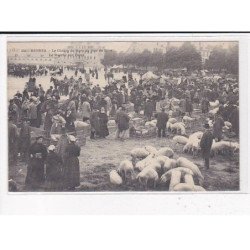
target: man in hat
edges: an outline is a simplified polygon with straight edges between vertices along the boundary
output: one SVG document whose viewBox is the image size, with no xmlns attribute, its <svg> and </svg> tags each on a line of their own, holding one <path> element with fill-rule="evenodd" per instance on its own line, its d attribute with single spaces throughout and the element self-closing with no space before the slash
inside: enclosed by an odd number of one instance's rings
<svg viewBox="0 0 250 250">
<path fill-rule="evenodd" d="M 147 120 L 147 121 L 151 121 L 151 118 L 153 114 L 154 108 L 154 106 L 151 100 L 150 99 L 146 99 L 146 102 L 144 106 L 144 115 L 146 116 Z"/>
<path fill-rule="evenodd" d="M 222 139 L 222 129 L 224 125 L 224 121 L 222 117 L 219 112 L 215 115 L 215 120 L 213 126 L 213 135 L 216 140 L 219 141 Z"/>
<path fill-rule="evenodd" d="M 38 136 L 37 138 L 36 136 L 36 141 L 32 144 L 29 150 L 29 162 L 27 170 L 27 174 L 25 182 L 25 184 L 34 188 L 40 187 L 43 183 L 45 178 L 45 162 L 47 155 L 47 150 L 45 146 L 43 144 L 43 138 L 42 136 Z"/>
<path fill-rule="evenodd" d="M 209 163 L 210 153 L 213 141 L 213 133 L 211 131 L 208 123 L 205 123 L 204 128 L 205 128 L 205 132 L 204 132 L 200 142 L 200 144 L 202 156 L 205 162 L 205 165 L 206 169 L 209 169 Z"/>
<path fill-rule="evenodd" d="M 168 120 L 168 118 L 169 118 L 167 113 L 165 113 L 165 108 L 161 108 L 161 113 L 160 111 L 157 115 L 157 122 L 156 126 L 158 129 L 158 135 L 159 139 L 161 137 L 166 137 L 166 124 Z"/>
</svg>

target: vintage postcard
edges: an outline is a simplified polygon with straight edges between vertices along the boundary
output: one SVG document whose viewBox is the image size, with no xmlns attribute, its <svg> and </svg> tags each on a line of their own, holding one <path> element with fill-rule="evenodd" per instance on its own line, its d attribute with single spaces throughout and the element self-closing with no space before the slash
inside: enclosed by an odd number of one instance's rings
<svg viewBox="0 0 250 250">
<path fill-rule="evenodd" d="M 8 192 L 181 192 L 240 191 L 240 135 L 239 99 L 240 87 L 239 52 L 240 42 L 236 39 L 204 39 L 166 37 L 159 39 L 151 36 L 149 40 L 141 38 L 111 39 L 94 38 L 40 39 L 36 35 L 35 39 L 8 39 L 7 50 L 8 144 Z"/>
</svg>

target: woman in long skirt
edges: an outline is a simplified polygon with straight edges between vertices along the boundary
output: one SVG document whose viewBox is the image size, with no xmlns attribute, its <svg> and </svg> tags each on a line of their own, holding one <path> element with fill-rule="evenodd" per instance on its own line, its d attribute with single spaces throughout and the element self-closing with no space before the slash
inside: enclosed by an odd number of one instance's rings
<svg viewBox="0 0 250 250">
<path fill-rule="evenodd" d="M 48 188 L 50 190 L 60 190 L 62 187 L 62 160 L 60 156 L 55 152 L 55 148 L 56 149 L 54 145 L 50 145 L 48 148 L 48 154 L 45 164 L 46 162 L 46 188 Z"/>
<path fill-rule="evenodd" d="M 77 144 L 76 146 L 76 139 L 74 136 L 70 135 L 68 136 L 69 140 L 69 144 L 66 148 L 65 152 L 66 154 L 64 168 L 64 177 L 65 185 L 67 190 L 74 190 L 75 188 L 76 187 L 80 185 L 80 170 L 79 161 L 78 157 L 80 156 L 80 148 Z"/>
<path fill-rule="evenodd" d="M 100 137 L 103 138 L 104 138 L 109 135 L 109 132 L 107 124 L 108 122 L 108 117 L 106 113 L 105 114 L 105 109 L 103 106 L 101 109 L 101 113 L 100 111 L 99 116 L 100 132 Z"/>
</svg>

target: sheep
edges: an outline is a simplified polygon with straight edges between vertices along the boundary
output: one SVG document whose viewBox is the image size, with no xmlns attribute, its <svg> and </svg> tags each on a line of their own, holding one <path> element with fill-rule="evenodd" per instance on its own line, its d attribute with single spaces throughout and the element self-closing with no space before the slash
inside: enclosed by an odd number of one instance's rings
<svg viewBox="0 0 250 250">
<path fill-rule="evenodd" d="M 194 191 L 194 187 L 186 183 L 180 183 L 176 185 L 175 185 L 172 191 L 178 191 L 176 192 L 187 191 Z"/>
<path fill-rule="evenodd" d="M 164 173 L 170 170 L 171 169 L 175 168 L 177 163 L 176 164 L 176 160 L 174 159 L 167 159 L 164 164 L 162 168 Z"/>
<path fill-rule="evenodd" d="M 177 119 L 175 118 L 171 118 L 167 121 L 171 124 L 177 123 Z"/>
<path fill-rule="evenodd" d="M 149 121 L 145 123 L 145 127 L 146 127 L 155 126 L 153 125 L 152 125 L 151 121 Z"/>
<path fill-rule="evenodd" d="M 217 142 L 213 141 L 211 148 L 211 154 L 214 155 L 215 155 L 223 151 L 224 150 L 224 146 L 222 142 L 223 141 Z"/>
<path fill-rule="evenodd" d="M 151 162 L 152 162 L 152 161 L 155 157 L 155 155 L 153 154 L 148 155 L 145 159 L 144 159 L 140 161 L 138 161 L 135 165 L 135 169 L 141 171 Z"/>
<path fill-rule="evenodd" d="M 194 191 L 198 192 L 202 192 L 206 191 L 203 187 L 196 185 L 194 185 Z"/>
<path fill-rule="evenodd" d="M 170 180 L 171 176 L 173 171 L 178 171 L 180 172 L 182 176 L 188 174 L 193 176 L 194 175 L 193 171 L 188 168 L 182 167 L 179 167 L 171 169 L 164 173 L 161 177 L 161 182 L 168 182 L 166 181 Z"/>
<path fill-rule="evenodd" d="M 186 153 L 190 153 L 192 150 L 192 144 L 193 146 L 192 142 L 188 141 L 187 143 L 183 148 L 183 152 Z"/>
<path fill-rule="evenodd" d="M 174 136 L 173 139 L 176 143 L 183 144 L 183 145 L 187 144 L 188 140 L 188 138 L 185 138 L 187 137 L 176 135 L 178 136 Z"/>
<path fill-rule="evenodd" d="M 194 174 L 192 170 L 188 168 L 184 167 L 177 167 L 173 169 L 179 171 L 180 171 L 182 175 L 187 175 L 185 174 L 192 175 L 193 177 Z"/>
<path fill-rule="evenodd" d="M 236 144 L 232 143 L 228 141 L 222 141 L 216 142 L 214 140 L 211 148 L 211 152 L 214 156 L 215 155 L 219 153 L 223 153 L 221 154 L 228 152 L 229 152 L 229 153 L 233 151 L 234 152 L 236 151 L 233 149 L 237 148 Z"/>
<path fill-rule="evenodd" d="M 209 111 L 209 114 L 213 115 L 214 117 L 215 113 L 216 115 L 219 110 L 218 106 L 217 108 L 213 108 L 215 109 Z"/>
<path fill-rule="evenodd" d="M 181 135 L 185 135 L 186 133 L 185 127 L 183 123 L 177 122 L 179 123 L 172 124 L 171 127 L 171 132 L 176 131 L 176 133 L 180 133 Z"/>
<path fill-rule="evenodd" d="M 79 129 L 83 129 L 90 126 L 88 123 L 81 121 L 77 120 L 74 122 L 75 128 L 79 130 Z"/>
<path fill-rule="evenodd" d="M 188 116 L 184 116 L 182 119 L 182 122 L 187 123 L 189 125 L 190 125 L 197 119 L 193 118 L 192 118 Z"/>
<path fill-rule="evenodd" d="M 145 185 L 146 189 L 148 185 L 148 181 L 153 181 L 153 185 L 155 189 L 156 185 L 156 184 L 159 178 L 159 177 L 156 171 L 151 167 L 147 167 L 141 171 L 137 176 L 136 179 L 138 179 L 138 180 L 141 185 Z"/>
<path fill-rule="evenodd" d="M 214 101 L 216 102 L 209 102 L 211 108 L 213 108 L 213 109 L 218 107 L 220 103 L 219 104 L 219 100 Z"/>
<path fill-rule="evenodd" d="M 231 143 L 231 148 L 232 148 L 234 153 L 239 151 L 239 143 L 235 142 Z"/>
<path fill-rule="evenodd" d="M 185 124 L 185 122 L 190 122 L 195 121 L 195 118 L 192 118 L 188 116 L 184 116 L 182 119 L 182 120 Z"/>
<path fill-rule="evenodd" d="M 152 121 L 148 121 L 145 123 L 145 127 L 156 127 L 157 121 L 158 120 L 150 120 Z"/>
<path fill-rule="evenodd" d="M 117 171 L 120 175 L 124 177 L 124 181 L 125 179 L 126 181 L 127 175 L 129 172 L 131 177 L 132 176 L 134 172 L 134 168 L 132 162 L 128 160 L 125 160 L 121 162 Z"/>
<path fill-rule="evenodd" d="M 116 124 L 115 120 L 109 120 L 107 125 L 111 127 L 115 127 L 116 125 Z"/>
<path fill-rule="evenodd" d="M 156 159 L 156 161 L 163 167 L 165 163 L 165 162 L 169 160 L 169 157 L 160 155 L 161 156 L 157 156 Z"/>
<path fill-rule="evenodd" d="M 197 153 L 201 150 L 200 145 L 200 140 L 199 139 L 195 139 L 192 144 L 192 150 L 191 148 L 193 156 L 194 158 L 194 156 L 199 154 Z"/>
<path fill-rule="evenodd" d="M 174 151 L 169 147 L 162 147 L 164 148 L 160 148 L 157 153 L 158 155 L 167 156 L 167 157 L 172 158 L 174 154 Z"/>
<path fill-rule="evenodd" d="M 175 171 L 176 171 L 176 170 L 176 168 L 172 168 L 174 169 L 171 169 L 166 172 L 161 176 L 160 181 L 162 183 L 164 183 L 170 180 L 171 178 L 172 172 Z M 181 172 L 178 170 L 177 171 Z"/>
<path fill-rule="evenodd" d="M 115 185 L 121 185 L 122 183 L 123 182 L 121 177 L 116 170 L 112 170 L 109 175 L 110 179 L 110 182 Z"/>
<path fill-rule="evenodd" d="M 151 154 L 157 154 L 157 151 L 155 147 L 151 146 L 146 146 L 144 147 L 146 151 L 147 151 Z"/>
<path fill-rule="evenodd" d="M 238 151 L 239 149 L 239 144 L 236 142 L 224 141 L 220 141 L 218 142 L 214 142 L 212 145 L 211 150 L 213 154 L 222 153 L 226 153 L 226 152 L 230 153 L 234 153 Z"/>
<path fill-rule="evenodd" d="M 170 183 L 169 186 L 169 191 L 173 191 L 175 186 L 179 184 L 181 180 L 181 172 L 177 170 L 173 171 L 172 170 Z"/>
<path fill-rule="evenodd" d="M 226 125 L 229 129 L 232 128 L 232 124 L 230 122 L 226 121 L 224 123 L 225 127 Z"/>
<path fill-rule="evenodd" d="M 159 161 L 156 160 L 158 159 L 155 159 L 151 161 L 146 165 L 146 168 L 150 168 L 154 169 L 157 173 L 160 173 L 162 168 L 162 167 Z"/>
<path fill-rule="evenodd" d="M 203 132 L 199 131 L 198 131 L 194 133 L 189 136 L 189 140 L 192 140 L 194 138 L 201 139 L 203 135 Z"/>
<path fill-rule="evenodd" d="M 169 122 L 167 122 L 166 127 L 168 131 L 172 131 L 172 124 Z"/>
<path fill-rule="evenodd" d="M 193 156 L 197 155 L 200 150 L 200 140 L 203 134 L 204 133 L 199 131 L 197 132 L 196 132 L 189 136 L 188 142 L 187 143 L 183 148 L 183 152 L 190 153 L 194 154 L 193 155 Z"/>
<path fill-rule="evenodd" d="M 195 183 L 194 185 L 193 175 L 191 174 L 185 174 L 184 179 L 185 183 L 186 183 L 191 187 L 194 189 Z"/>
<path fill-rule="evenodd" d="M 135 148 L 130 152 L 130 156 L 131 155 L 133 159 L 137 159 L 138 158 L 142 159 L 146 157 L 150 154 L 145 148 Z"/>
<path fill-rule="evenodd" d="M 197 176 L 199 180 L 199 183 L 202 183 L 204 179 L 203 175 L 201 173 L 197 165 L 194 164 L 194 163 L 183 157 L 179 157 L 177 160 L 177 166 L 182 167 L 188 168 L 192 170 L 195 176 Z"/>
<path fill-rule="evenodd" d="M 155 119 L 153 120 L 151 120 L 152 125 L 153 124 L 157 124 L 157 120 Z"/>
</svg>

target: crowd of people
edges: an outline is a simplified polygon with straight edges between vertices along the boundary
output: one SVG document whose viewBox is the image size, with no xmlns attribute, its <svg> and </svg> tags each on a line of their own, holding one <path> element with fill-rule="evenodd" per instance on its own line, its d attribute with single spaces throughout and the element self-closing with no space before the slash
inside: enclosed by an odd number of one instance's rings
<svg viewBox="0 0 250 250">
<path fill-rule="evenodd" d="M 50 81 L 51 85 L 46 91 L 40 83 L 31 92 L 28 87 L 29 81 L 22 92 L 18 91 L 9 102 L 9 160 L 11 165 L 16 166 L 18 154 L 27 163 L 28 167 L 26 185 L 39 186 L 45 182 L 49 187 L 70 190 L 80 185 L 79 159 L 80 148 L 76 143 L 76 131 L 75 122 L 78 119 L 91 125 L 90 139 L 105 138 L 109 135 L 108 121 L 113 118 L 117 124 L 116 138 L 124 140 L 126 131 L 130 128 L 130 117 L 126 108 L 132 103 L 135 114 L 144 116 L 147 121 L 157 118 L 158 137 L 166 137 L 166 124 L 168 120 L 170 111 L 175 110 L 171 100 L 175 98 L 180 100 L 178 115 L 183 116 L 187 114 L 191 116 L 194 108 L 200 108 L 203 114 L 208 117 L 210 102 L 219 101 L 220 105 L 214 121 L 214 137 L 221 139 L 223 120 L 232 122 L 232 129 L 238 137 L 239 133 L 239 91 L 236 79 L 229 79 L 222 77 L 216 80 L 197 74 L 196 76 L 182 75 L 179 84 L 173 83 L 173 77 L 167 75 L 165 80 L 145 80 L 141 77 L 138 82 L 132 77 L 124 77 L 118 81 L 106 70 L 105 74 L 109 76 L 106 85 L 102 88 L 98 85 L 93 85 L 90 80 L 90 76 L 98 79 L 98 69 L 92 69 L 86 70 L 73 68 L 75 74 L 69 77 L 65 75 L 60 81 L 54 73 L 56 71 L 60 76 L 64 72 L 63 67 L 51 68 L 17 65 L 10 65 L 9 72 L 12 76 L 20 77 L 29 76 L 33 82 L 38 71 L 45 75 L 53 71 Z M 31 127 L 45 130 L 45 137 L 38 136 L 35 142 L 31 144 Z M 56 147 L 52 145 L 44 146 L 43 140 L 48 141 L 53 134 L 61 135 Z M 81 75 L 77 76 L 80 71 Z"/>
</svg>

